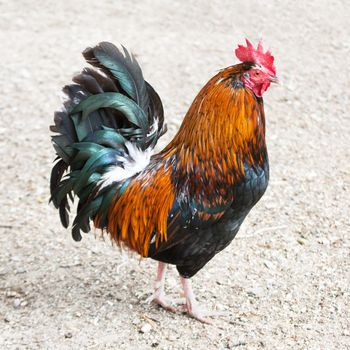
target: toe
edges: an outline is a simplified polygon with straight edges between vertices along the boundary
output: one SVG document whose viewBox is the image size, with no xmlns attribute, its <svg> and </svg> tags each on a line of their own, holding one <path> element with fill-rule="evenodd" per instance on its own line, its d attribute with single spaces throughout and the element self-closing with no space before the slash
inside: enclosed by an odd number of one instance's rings
<svg viewBox="0 0 350 350">
<path fill-rule="evenodd" d="M 166 299 L 155 299 L 154 302 L 160 306 L 168 311 L 175 313 L 176 313 L 176 308 L 171 305 Z"/>
<path fill-rule="evenodd" d="M 149 303 L 154 303 L 171 312 L 176 312 L 176 308 L 172 306 L 170 301 L 163 295 L 159 295 L 157 292 L 146 299 L 145 302 L 146 303 L 151 304 Z"/>
<path fill-rule="evenodd" d="M 191 311 L 193 312 L 188 312 L 189 315 L 193 318 L 203 323 L 208 324 L 212 324 L 212 321 L 208 319 L 205 317 L 205 313 L 197 312 L 195 312 Z"/>
<path fill-rule="evenodd" d="M 197 320 L 203 323 L 207 324 L 211 324 L 213 322 L 206 317 L 214 316 L 214 313 L 203 309 L 196 303 L 195 305 L 188 303 L 183 307 L 183 308 L 185 312 L 187 312 L 188 315 Z"/>
</svg>

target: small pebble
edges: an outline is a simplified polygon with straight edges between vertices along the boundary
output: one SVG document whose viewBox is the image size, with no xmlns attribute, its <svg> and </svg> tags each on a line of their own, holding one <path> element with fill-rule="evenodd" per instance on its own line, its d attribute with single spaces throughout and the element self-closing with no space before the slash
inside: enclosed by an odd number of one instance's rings
<svg viewBox="0 0 350 350">
<path fill-rule="evenodd" d="M 18 309 L 21 305 L 21 300 L 17 298 L 16 298 L 13 303 L 14 308 Z"/>
<path fill-rule="evenodd" d="M 144 334 L 147 333 L 149 333 L 150 332 L 152 328 L 150 324 L 147 323 L 145 324 L 141 327 L 140 332 Z"/>
<path fill-rule="evenodd" d="M 7 298 L 12 298 L 18 296 L 18 293 L 14 291 L 8 290 L 10 291 L 7 291 L 5 295 L 6 295 Z"/>
<path fill-rule="evenodd" d="M 140 320 L 136 318 L 132 321 L 133 326 L 134 325 L 136 325 L 140 323 Z"/>
</svg>

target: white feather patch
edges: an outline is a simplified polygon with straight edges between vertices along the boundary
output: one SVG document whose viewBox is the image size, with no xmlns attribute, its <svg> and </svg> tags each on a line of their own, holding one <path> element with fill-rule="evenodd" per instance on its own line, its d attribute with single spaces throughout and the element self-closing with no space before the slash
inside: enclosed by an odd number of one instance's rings
<svg viewBox="0 0 350 350">
<path fill-rule="evenodd" d="M 125 145 L 128 151 L 128 155 L 125 157 L 118 156 L 116 160 L 123 163 L 123 167 L 117 166 L 113 167 L 103 175 L 100 181 L 101 189 L 115 182 L 124 180 L 142 171 L 146 168 L 150 161 L 151 156 L 153 153 L 153 149 L 148 149 L 144 151 L 140 150 L 136 145 L 130 142 L 126 142 Z"/>
<path fill-rule="evenodd" d="M 157 118 L 155 118 L 153 123 L 147 135 L 147 137 L 152 136 L 156 131 L 157 133 L 157 131 L 159 127 L 159 122 Z"/>
</svg>

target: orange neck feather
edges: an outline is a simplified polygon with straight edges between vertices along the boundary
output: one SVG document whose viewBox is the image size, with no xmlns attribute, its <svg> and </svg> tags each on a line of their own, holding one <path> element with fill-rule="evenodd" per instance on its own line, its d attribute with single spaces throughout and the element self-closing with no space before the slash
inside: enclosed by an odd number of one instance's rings
<svg viewBox="0 0 350 350">
<path fill-rule="evenodd" d="M 249 89 L 242 88 L 235 88 L 233 84 L 232 75 L 240 72 L 242 65 L 236 65 L 220 72 L 207 83 L 195 99 L 184 119 L 178 132 L 172 141 L 161 153 L 163 158 L 176 157 L 176 170 L 181 177 L 190 178 L 194 175 L 201 178 L 203 185 L 198 185 L 198 180 L 189 191 L 193 195 L 211 191 L 216 187 L 225 192 L 223 187 L 232 185 L 241 179 L 244 175 L 244 164 L 262 166 L 266 158 L 265 133 L 265 120 L 262 100 L 257 98 Z"/>
</svg>

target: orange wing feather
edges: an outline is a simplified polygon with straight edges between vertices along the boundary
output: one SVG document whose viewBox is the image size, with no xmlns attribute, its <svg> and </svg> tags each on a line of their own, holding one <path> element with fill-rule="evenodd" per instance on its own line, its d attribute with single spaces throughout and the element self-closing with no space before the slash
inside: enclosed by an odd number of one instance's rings
<svg viewBox="0 0 350 350">
<path fill-rule="evenodd" d="M 110 234 L 111 238 L 119 244 L 123 243 L 131 249 L 137 252 L 143 257 L 147 256 L 150 241 L 154 233 L 156 234 L 156 245 L 167 239 L 167 225 L 168 215 L 175 198 L 175 194 L 174 187 L 171 180 L 171 169 L 163 163 L 159 163 L 155 166 L 151 166 L 134 178 L 125 191 L 119 198 L 115 198 L 108 212 L 108 225 L 107 230 Z"/>
</svg>

